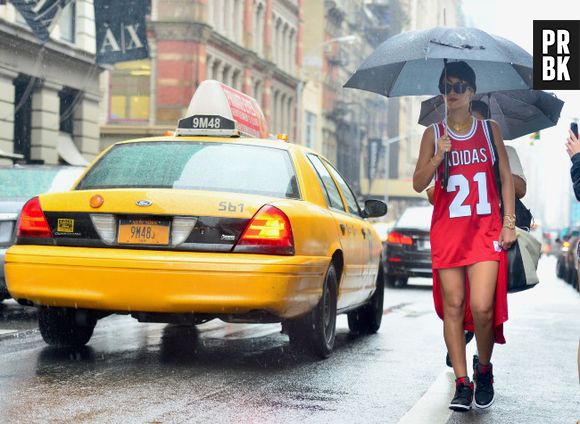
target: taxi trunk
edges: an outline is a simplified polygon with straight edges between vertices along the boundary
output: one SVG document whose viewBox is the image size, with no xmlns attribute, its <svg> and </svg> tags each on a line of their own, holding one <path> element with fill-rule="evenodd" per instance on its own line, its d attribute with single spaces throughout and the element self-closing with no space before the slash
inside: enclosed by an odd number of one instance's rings
<svg viewBox="0 0 580 424">
<path fill-rule="evenodd" d="M 193 314 L 211 315 L 249 321 L 271 321 L 303 314 L 316 305 L 321 293 L 321 281 L 328 265 L 328 258 L 296 256 L 291 232 L 280 243 L 261 243 L 257 239 L 242 240 L 246 231 L 265 221 L 262 216 L 280 219 L 291 230 L 288 218 L 279 209 L 267 205 L 271 198 L 255 195 L 183 190 L 146 189 L 142 190 L 109 189 L 81 191 L 41 196 L 36 203 L 46 218 L 48 230 L 44 237 L 33 231 L 20 233 L 18 244 L 8 251 L 6 271 L 9 289 L 15 299 L 40 305 L 94 309 L 111 312 Z"/>
</svg>

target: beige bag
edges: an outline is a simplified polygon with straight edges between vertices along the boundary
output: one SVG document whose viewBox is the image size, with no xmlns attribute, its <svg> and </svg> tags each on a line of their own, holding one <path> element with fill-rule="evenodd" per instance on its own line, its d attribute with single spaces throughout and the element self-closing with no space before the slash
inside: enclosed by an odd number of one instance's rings
<svg viewBox="0 0 580 424">
<path fill-rule="evenodd" d="M 508 261 L 508 293 L 518 292 L 535 286 L 539 281 L 536 270 L 541 254 L 541 243 L 533 235 L 526 231 L 516 227 L 517 242 L 507 251 Z"/>
</svg>

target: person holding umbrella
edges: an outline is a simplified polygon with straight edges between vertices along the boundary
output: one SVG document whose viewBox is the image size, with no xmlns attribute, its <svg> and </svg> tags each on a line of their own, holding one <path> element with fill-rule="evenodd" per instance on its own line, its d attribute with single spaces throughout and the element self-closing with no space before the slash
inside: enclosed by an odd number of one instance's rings
<svg viewBox="0 0 580 424">
<path fill-rule="evenodd" d="M 494 121 L 483 121 L 472 118 L 470 111 L 470 103 L 476 91 L 476 79 L 474 70 L 464 61 L 446 63 L 439 79 L 439 90 L 444 96 L 448 110 L 446 119 L 426 129 L 423 135 L 418 159 L 413 177 L 413 186 L 418 193 L 426 189 L 434 175 L 436 180 L 431 235 L 435 309 L 444 323 L 444 336 L 456 378 L 456 391 L 449 407 L 460 412 L 469 410 L 473 401 L 477 407 L 488 408 L 494 401 L 493 377 L 491 360 L 494 343 L 505 343 L 502 324 L 508 319 L 507 302 L 507 269 L 506 250 L 515 242 L 514 185 L 500 128 Z M 474 371 L 475 390 L 467 374 L 464 330 L 475 332 L 479 355 L 479 363 Z M 495 157 L 491 143 L 495 143 L 498 155 L 502 192 L 498 191 L 493 168 Z M 448 165 L 447 184 L 442 185 L 445 155 Z M 503 218 L 500 211 L 500 199 L 503 206 Z"/>
<path fill-rule="evenodd" d="M 343 86 L 372 92 L 389 97 L 445 94 L 445 119 L 428 128 L 424 133 L 413 181 L 414 189 L 424 191 L 435 174 L 437 181 L 431 238 L 434 279 L 433 291 L 436 312 L 444 321 L 444 334 L 457 379 L 455 395 L 450 405 L 453 410 L 465 411 L 471 408 L 473 389 L 467 377 L 464 330 L 475 330 L 482 365 L 475 370 L 475 406 L 489 407 L 494 398 L 491 358 L 494 342 L 504 343 L 502 325 L 507 319 L 507 260 L 505 251 L 515 240 L 514 189 L 501 131 L 497 124 L 474 120 L 469 113 L 469 104 L 477 88 L 481 94 L 517 90 L 530 90 L 533 84 L 533 57 L 513 42 L 472 27 L 443 27 L 415 31 L 403 32 L 385 40 L 360 65 Z M 492 137 L 499 153 L 502 189 L 499 194 L 493 170 Z M 504 218 L 499 206 L 500 196 L 503 200 Z"/>
<path fill-rule="evenodd" d="M 527 180 L 523 171 L 522 165 L 516 150 L 513 146 L 509 146 L 505 146 L 513 178 L 516 199 L 522 199 L 526 195 L 527 189 Z M 489 106 L 484 102 L 480 100 L 472 100 L 470 104 L 471 115 L 475 118 L 481 120 L 490 119 L 490 115 Z M 432 185 L 426 189 L 428 200 L 432 205 L 433 203 L 434 185 Z M 521 223 L 516 223 L 517 226 L 529 228 L 531 223 L 526 221 Z M 466 341 L 472 340 L 470 336 Z M 516 201 L 516 210 L 517 208 L 517 200 Z"/>
</svg>

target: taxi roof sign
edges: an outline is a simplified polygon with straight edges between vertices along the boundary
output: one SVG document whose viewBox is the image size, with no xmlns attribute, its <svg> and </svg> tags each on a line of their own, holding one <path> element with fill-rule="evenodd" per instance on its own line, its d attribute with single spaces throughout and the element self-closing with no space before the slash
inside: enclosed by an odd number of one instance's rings
<svg viewBox="0 0 580 424">
<path fill-rule="evenodd" d="M 206 80 L 199 85 L 192 98 L 187 111 L 187 116 L 179 120 L 175 136 L 196 135 L 219 136 L 246 136 L 258 138 L 267 138 L 267 132 L 266 123 L 263 113 L 255 99 L 218 81 L 212 80 Z"/>
</svg>

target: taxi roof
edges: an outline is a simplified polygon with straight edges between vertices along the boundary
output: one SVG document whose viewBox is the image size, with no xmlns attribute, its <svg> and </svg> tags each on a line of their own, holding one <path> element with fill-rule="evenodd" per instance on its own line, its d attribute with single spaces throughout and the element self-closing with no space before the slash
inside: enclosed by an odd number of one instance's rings
<svg viewBox="0 0 580 424">
<path fill-rule="evenodd" d="M 118 141 L 113 145 L 150 142 L 165 142 L 172 141 L 179 142 L 212 142 L 219 143 L 240 144 L 270 147 L 285 150 L 293 150 L 297 149 L 302 151 L 315 153 L 313 150 L 305 146 L 290 142 L 267 138 L 232 137 L 191 136 L 177 136 L 156 136 Z"/>
<path fill-rule="evenodd" d="M 191 99 L 186 116 L 179 120 L 175 133 L 180 136 L 191 135 L 236 136 L 247 136 L 257 138 L 266 138 L 268 133 L 264 115 L 258 103 L 255 99 L 216 80 L 207 80 L 200 83 Z"/>
</svg>

